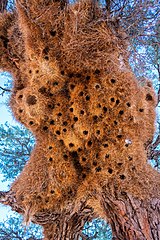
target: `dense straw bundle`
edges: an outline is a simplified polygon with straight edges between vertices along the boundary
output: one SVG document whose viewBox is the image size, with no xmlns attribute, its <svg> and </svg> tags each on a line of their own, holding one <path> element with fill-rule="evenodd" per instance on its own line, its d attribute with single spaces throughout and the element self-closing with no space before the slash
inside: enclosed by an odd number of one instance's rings
<svg viewBox="0 0 160 240">
<path fill-rule="evenodd" d="M 16 119 L 32 131 L 36 138 L 36 145 L 30 159 L 17 180 L 13 183 L 12 188 L 16 195 L 17 201 L 25 211 L 27 219 L 32 217 L 35 213 L 46 210 L 59 211 L 56 209 L 64 209 L 71 205 L 76 208 L 82 200 L 88 200 L 92 204 L 92 196 L 96 188 L 99 195 L 103 186 L 107 184 L 111 194 L 115 186 L 120 191 L 127 191 L 133 195 L 142 198 L 148 197 L 154 194 L 155 188 L 150 189 L 150 185 L 157 180 L 152 178 L 153 174 L 158 179 L 158 175 L 147 163 L 145 144 L 152 139 L 154 133 L 155 107 L 156 103 L 154 90 L 149 80 L 144 80 L 140 85 L 129 67 L 126 37 L 123 31 L 117 26 L 116 21 L 110 20 L 104 17 L 102 9 L 90 0 L 81 0 L 71 5 L 66 5 L 56 1 L 27 1 L 17 0 L 15 13 L 0 15 L 0 65 L 3 70 L 11 71 L 14 78 L 14 85 L 10 104 Z M 98 206 L 94 205 L 95 211 L 99 211 Z"/>
</svg>

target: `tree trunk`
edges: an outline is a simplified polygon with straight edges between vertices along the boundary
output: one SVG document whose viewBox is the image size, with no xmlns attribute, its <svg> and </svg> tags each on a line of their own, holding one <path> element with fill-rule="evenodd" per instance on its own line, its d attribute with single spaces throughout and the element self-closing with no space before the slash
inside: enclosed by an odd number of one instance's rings
<svg viewBox="0 0 160 240">
<path fill-rule="evenodd" d="M 111 225 L 113 237 L 114 240 L 160 240 L 160 199 L 142 200 L 134 198 L 128 194 L 124 192 L 119 193 L 115 191 L 114 195 L 109 192 L 104 186 L 103 190 L 102 195 L 99 197 L 102 209 L 106 218 L 107 222 Z M 85 223 L 94 219 L 97 215 L 94 214 L 93 208 L 89 207 L 86 203 L 83 203 L 80 208 L 76 211 L 72 208 L 64 212 L 59 213 L 47 212 L 42 212 L 37 214 L 33 216 L 32 221 L 42 226 L 44 229 L 45 240 L 49 240 L 53 239 L 60 240 L 77 240 L 81 238 L 84 239 L 88 239 L 82 233 L 83 228 Z M 23 214 L 23 210 L 16 205 L 16 200 L 13 193 L 9 192 L 5 193 L 1 192 L 0 197 L 0 202 L 7 205 L 11 206 L 13 210 Z"/>
<path fill-rule="evenodd" d="M 0 13 L 4 12 L 4 10 L 5 10 L 7 6 L 8 0 L 1 0 L 0 3 Z"/>
<path fill-rule="evenodd" d="M 103 191 L 101 203 L 108 221 L 110 224 L 112 229 L 113 239 L 122 240 L 160 240 L 160 200 L 158 199 L 144 200 L 140 200 L 135 198 L 124 192 L 120 193 L 122 194 L 117 193 L 113 197 L 105 188 Z"/>
<path fill-rule="evenodd" d="M 77 240 L 81 237 L 83 240 L 85 236 L 82 233 L 82 231 L 86 222 L 91 221 L 93 214 L 92 209 L 88 208 L 86 208 L 82 210 L 83 211 L 78 213 L 67 215 L 69 214 L 62 214 L 54 221 L 50 222 L 47 224 L 43 225 L 44 229 L 44 236 L 45 236 L 44 240 L 49 240 L 53 239 L 60 240 L 68 240 L 66 239 L 74 240 L 72 239 Z"/>
</svg>

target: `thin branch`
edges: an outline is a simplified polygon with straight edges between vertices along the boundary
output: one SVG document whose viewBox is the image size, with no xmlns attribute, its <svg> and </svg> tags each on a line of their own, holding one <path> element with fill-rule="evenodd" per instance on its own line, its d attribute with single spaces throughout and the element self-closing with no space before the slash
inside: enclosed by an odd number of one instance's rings
<svg viewBox="0 0 160 240">
<path fill-rule="evenodd" d="M 2 91 L 0 94 L 2 96 L 3 96 L 5 92 L 11 92 L 11 90 L 9 89 L 4 88 L 0 86 L 0 88 Z"/>
<path fill-rule="evenodd" d="M 0 13 L 3 13 L 6 9 L 8 2 L 8 0 L 0 0 Z"/>
</svg>

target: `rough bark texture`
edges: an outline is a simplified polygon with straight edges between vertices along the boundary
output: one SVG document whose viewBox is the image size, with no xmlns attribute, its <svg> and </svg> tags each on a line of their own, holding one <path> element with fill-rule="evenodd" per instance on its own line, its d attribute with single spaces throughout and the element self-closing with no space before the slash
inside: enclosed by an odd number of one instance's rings
<svg viewBox="0 0 160 240">
<path fill-rule="evenodd" d="M 113 235 L 113 239 L 124 240 L 138 240 L 136 239 L 145 240 L 152 240 L 150 239 L 156 240 L 160 239 L 160 200 L 158 199 L 145 200 L 141 200 L 134 198 L 128 194 L 124 192 L 120 193 L 116 193 L 114 197 L 109 194 L 104 187 L 104 192 L 102 198 L 102 205 L 105 211 L 105 215 L 106 215 L 111 226 Z"/>
<path fill-rule="evenodd" d="M 83 236 L 82 231 L 85 223 L 92 220 L 93 216 L 93 209 L 90 208 L 86 206 L 77 213 L 69 213 L 67 214 L 63 213 L 59 216 L 54 221 L 50 222 L 47 224 L 43 225 L 44 229 L 45 240 L 53 239 L 60 240 L 72 239 L 77 240 L 81 237 L 83 238 Z"/>
<path fill-rule="evenodd" d="M 101 196 L 98 196 L 98 200 L 100 200 L 101 206 L 101 217 L 103 216 L 106 221 L 111 225 L 113 237 L 114 240 L 160 240 L 160 199 L 142 200 L 135 198 L 124 192 L 119 193 L 115 191 L 112 195 L 108 191 L 106 187 L 103 187 L 103 191 Z M 81 238 L 85 240 L 89 238 L 81 233 L 85 223 L 97 217 L 97 216 L 94 212 L 93 208 L 89 207 L 85 201 L 79 208 L 80 209 L 76 210 L 71 207 L 65 211 L 54 213 L 48 211 L 40 212 L 33 216 L 32 221 L 37 224 L 39 224 L 44 227 L 45 240 L 50 240 L 54 239 L 59 240 L 77 240 Z M 15 197 L 11 191 L 6 193 L 2 192 L 0 194 L 0 202 L 7 205 L 11 206 L 13 210 L 24 215 L 24 211 L 17 205 Z"/>
</svg>

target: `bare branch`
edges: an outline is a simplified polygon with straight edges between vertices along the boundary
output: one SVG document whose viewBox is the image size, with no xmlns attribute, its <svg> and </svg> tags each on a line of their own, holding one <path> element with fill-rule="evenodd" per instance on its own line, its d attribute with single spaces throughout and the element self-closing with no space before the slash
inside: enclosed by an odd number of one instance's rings
<svg viewBox="0 0 160 240">
<path fill-rule="evenodd" d="M 1 13 L 5 11 L 7 6 L 8 0 L 1 0 L 0 3 L 0 11 Z"/>
</svg>

